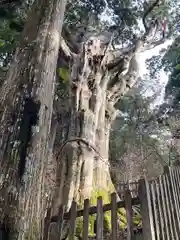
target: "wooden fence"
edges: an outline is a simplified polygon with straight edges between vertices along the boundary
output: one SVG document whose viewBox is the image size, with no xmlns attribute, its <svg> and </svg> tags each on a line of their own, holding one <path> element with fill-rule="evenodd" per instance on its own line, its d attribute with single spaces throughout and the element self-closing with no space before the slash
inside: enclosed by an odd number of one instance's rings
<svg viewBox="0 0 180 240">
<path fill-rule="evenodd" d="M 167 167 L 164 174 L 155 180 L 150 182 L 144 179 L 140 179 L 138 182 L 127 184 L 119 184 L 118 197 L 117 199 L 117 193 L 111 193 L 111 203 L 103 205 L 103 200 L 100 196 L 97 201 L 97 206 L 90 206 L 90 202 L 87 198 L 84 202 L 84 208 L 78 211 L 76 202 L 73 202 L 70 212 L 64 214 L 64 206 L 60 207 L 58 216 L 50 216 L 50 209 L 48 212 L 45 221 L 44 240 L 48 239 L 48 230 L 51 223 L 56 222 L 58 226 L 58 240 L 59 240 L 62 233 L 63 224 L 63 220 L 68 220 L 69 224 L 68 239 L 71 240 L 75 239 L 76 219 L 79 217 L 83 217 L 83 228 L 82 239 L 84 240 L 93 239 L 89 237 L 89 216 L 95 214 L 96 214 L 96 234 L 94 239 L 100 240 L 105 239 L 110 239 L 115 240 L 119 239 L 136 240 L 142 239 L 149 240 L 176 240 L 180 239 L 180 168 L 171 168 Z M 140 205 L 142 221 L 142 236 L 137 237 L 134 231 L 133 215 L 134 213 L 133 206 Z M 119 225 L 117 211 L 120 208 L 124 208 L 126 213 L 127 226 L 125 235 L 120 235 L 118 229 Z M 107 211 L 111 211 L 111 233 L 107 236 L 104 235 L 103 227 L 104 221 L 104 213 Z M 120 197 L 121 201 L 116 200 Z"/>
<path fill-rule="evenodd" d="M 170 167 L 166 167 L 163 175 L 154 181 L 151 182 L 145 181 L 146 194 L 148 201 L 148 210 L 147 217 L 149 220 L 149 225 L 148 230 L 150 235 L 149 239 L 154 240 L 176 240 L 180 239 L 180 168 L 178 167 L 174 168 Z M 145 227 L 143 225 L 143 230 Z"/>
</svg>

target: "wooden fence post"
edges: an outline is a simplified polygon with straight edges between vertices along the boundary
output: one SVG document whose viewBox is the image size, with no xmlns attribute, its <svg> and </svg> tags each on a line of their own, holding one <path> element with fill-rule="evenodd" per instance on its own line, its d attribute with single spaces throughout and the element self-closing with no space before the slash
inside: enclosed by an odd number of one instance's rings
<svg viewBox="0 0 180 240">
<path fill-rule="evenodd" d="M 153 207 L 154 217 L 156 232 L 156 236 L 157 240 L 160 240 L 161 233 L 160 230 L 161 218 L 160 220 L 161 216 L 161 213 L 157 211 L 159 210 L 158 207 L 160 207 L 158 203 L 158 198 L 156 188 L 156 183 L 154 182 L 152 183 L 151 184 L 151 191 L 152 195 Z"/>
<path fill-rule="evenodd" d="M 43 240 L 48 240 L 49 228 L 51 221 L 51 208 L 48 208 L 44 223 L 44 227 Z"/>
<path fill-rule="evenodd" d="M 112 234 L 112 240 L 116 240 L 117 238 L 117 202 L 116 193 L 112 193 L 111 196 L 111 206 L 112 204 L 111 213 L 111 218 Z"/>
<path fill-rule="evenodd" d="M 166 240 L 170 240 L 171 238 L 169 230 L 168 217 L 167 212 L 167 208 L 166 204 L 167 198 L 166 200 L 163 184 L 163 180 L 162 182 L 163 176 L 159 176 L 158 182 L 160 187 L 161 203 L 162 203 L 163 215 L 165 230 L 164 228 L 166 239 Z"/>
<path fill-rule="evenodd" d="M 169 205 L 171 213 L 171 224 L 173 224 L 173 227 L 174 233 L 177 239 L 180 233 L 180 228 L 179 213 L 178 209 L 179 210 L 177 203 L 177 201 L 176 197 L 174 184 L 171 171 L 172 172 L 174 170 L 169 167 L 165 167 L 167 168 L 164 168 L 165 177 L 166 177 L 167 190 L 169 197 Z"/>
<path fill-rule="evenodd" d="M 161 238 L 164 240 L 165 240 L 165 237 L 164 224 L 163 212 L 162 205 L 160 190 L 160 187 L 158 181 L 155 181 L 155 189 L 157 198 L 157 202 L 159 217 L 159 223 L 161 230 Z"/>
<path fill-rule="evenodd" d="M 165 174 L 162 179 L 164 187 L 165 196 L 166 202 L 167 213 L 168 219 L 168 224 L 170 231 L 170 239 L 176 239 L 176 238 L 174 235 L 173 229 L 174 230 L 172 225 L 173 223 L 173 221 L 171 213 L 170 206 L 171 202 L 169 197 L 168 195 L 167 184 L 168 186 L 166 179 L 167 176 Z"/>
<path fill-rule="evenodd" d="M 58 226 L 58 231 L 57 240 L 60 240 L 61 238 L 63 224 L 64 212 L 64 207 L 62 204 L 59 209 L 58 217 L 57 228 Z"/>
<path fill-rule="evenodd" d="M 70 240 L 74 240 L 75 234 L 76 221 L 77 207 L 77 203 L 74 201 L 73 200 L 70 212 L 70 223 L 69 234 L 68 239 Z"/>
<path fill-rule="evenodd" d="M 98 197 L 97 204 L 97 218 L 96 225 L 97 223 L 96 228 L 96 240 L 103 240 L 103 219 L 104 221 L 103 206 L 102 197 Z"/>
<path fill-rule="evenodd" d="M 125 201 L 126 216 L 127 220 L 127 240 L 133 240 L 134 236 L 133 229 L 133 221 L 132 219 L 133 215 L 132 206 L 132 202 L 131 193 L 129 189 L 127 189 L 127 191 L 126 189 L 124 193 Z"/>
<path fill-rule="evenodd" d="M 84 205 L 83 218 L 83 240 L 88 240 L 88 235 L 89 219 L 89 199 L 87 199 L 84 201 Z"/>
<path fill-rule="evenodd" d="M 143 239 L 148 240 L 155 240 L 155 234 L 154 232 L 152 210 L 150 199 L 150 195 L 149 186 L 148 182 L 144 179 L 140 179 L 139 182 L 139 195 L 141 208 L 142 220 L 143 235 Z"/>
</svg>

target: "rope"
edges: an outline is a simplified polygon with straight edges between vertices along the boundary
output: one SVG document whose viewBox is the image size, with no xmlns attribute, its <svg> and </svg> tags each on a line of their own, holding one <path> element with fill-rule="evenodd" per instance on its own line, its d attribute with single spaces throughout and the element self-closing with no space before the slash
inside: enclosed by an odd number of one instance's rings
<svg viewBox="0 0 180 240">
<path fill-rule="evenodd" d="M 92 145 L 87 139 L 78 137 L 77 138 L 71 139 L 66 141 L 61 147 L 56 156 L 56 158 L 60 157 L 58 156 L 61 155 L 64 148 L 68 143 L 81 141 L 83 143 L 89 148 L 95 152 L 102 161 L 103 159 L 99 152 L 97 148 Z"/>
</svg>

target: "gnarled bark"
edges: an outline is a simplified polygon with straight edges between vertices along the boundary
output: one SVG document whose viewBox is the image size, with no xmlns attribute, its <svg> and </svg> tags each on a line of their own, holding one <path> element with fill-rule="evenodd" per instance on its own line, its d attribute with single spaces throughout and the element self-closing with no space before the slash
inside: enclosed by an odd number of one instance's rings
<svg viewBox="0 0 180 240">
<path fill-rule="evenodd" d="M 44 177 L 49 155 L 49 135 L 51 123 L 54 92 L 55 73 L 65 1 L 51 0 L 37 0 L 28 19 L 16 57 L 8 77 L 0 93 L 0 154 L 1 180 L 2 186 L 1 191 L 2 201 L 1 199 L 2 222 L 7 216 L 12 219 L 12 224 L 20 230 L 19 239 L 30 238 L 40 239 L 41 231 L 41 220 L 44 216 Z M 109 131 L 112 122 L 116 116 L 115 104 L 135 83 L 138 79 L 138 53 L 150 44 L 144 45 L 154 27 L 152 24 L 146 31 L 144 35 L 136 40 L 133 46 L 129 46 L 124 49 L 115 50 L 111 49 L 112 36 L 101 34 L 89 37 L 87 41 L 75 44 L 67 44 L 66 39 L 62 39 L 60 51 L 65 55 L 71 70 L 69 85 L 69 100 L 68 111 L 70 115 L 70 120 L 66 140 L 59 152 L 58 160 L 56 184 L 52 206 L 52 215 L 56 214 L 60 203 L 64 203 L 69 211 L 72 199 L 76 199 L 90 197 L 93 183 L 100 188 L 107 188 L 106 181 L 111 181 L 108 169 L 108 153 Z M 14 212 L 9 210 L 8 203 L 13 207 Z M 11 193 L 11 199 L 8 198 Z"/>
<path fill-rule="evenodd" d="M 124 49 L 113 50 L 111 45 L 113 36 L 97 34 L 89 37 L 82 41 L 77 52 L 77 44 L 75 50 L 72 44 L 67 44 L 65 35 L 61 46 L 61 50 L 69 60 L 71 73 L 69 81 L 69 110 L 71 117 L 69 125 L 68 136 L 65 143 L 62 145 L 57 158 L 57 174 L 56 185 L 52 205 L 52 215 L 57 215 L 60 204 L 65 204 L 67 212 L 69 210 L 73 199 L 77 201 L 80 199 L 91 198 L 93 187 L 107 189 L 107 182 L 111 185 L 113 185 L 110 178 L 108 158 L 109 133 L 112 122 L 115 118 L 118 112 L 114 106 L 123 96 L 138 81 L 139 75 L 138 54 L 151 45 L 145 42 L 149 40 L 152 30 L 155 26 L 151 25 L 141 38 L 137 38 L 133 46 L 129 46 Z"/>
</svg>

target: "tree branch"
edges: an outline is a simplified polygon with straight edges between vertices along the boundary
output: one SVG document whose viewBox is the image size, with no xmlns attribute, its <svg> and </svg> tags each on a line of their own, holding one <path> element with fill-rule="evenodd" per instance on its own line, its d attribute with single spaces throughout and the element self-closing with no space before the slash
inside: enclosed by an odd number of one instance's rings
<svg viewBox="0 0 180 240">
<path fill-rule="evenodd" d="M 138 56 L 139 51 L 140 53 L 144 43 L 141 39 L 137 40 L 134 46 L 133 51 L 130 52 L 127 59 L 127 63 L 125 60 L 124 62 L 123 69 L 124 67 L 123 71 L 119 72 L 118 77 L 116 74 L 115 79 L 117 81 L 112 80 L 111 82 L 114 83 L 111 85 L 110 83 L 109 89 L 108 98 L 115 103 L 130 89 L 132 88 L 138 79 L 139 77 L 139 71 Z"/>
<path fill-rule="evenodd" d="M 160 40 L 152 42 L 149 44 L 148 44 L 143 47 L 143 51 L 151 50 L 152 49 L 160 45 L 165 43 L 166 41 L 166 39 L 160 39 Z"/>
<path fill-rule="evenodd" d="M 145 8 L 145 11 L 143 15 L 142 22 L 143 20 L 143 23 L 146 33 L 148 33 L 151 27 L 152 26 L 149 27 L 147 26 L 146 19 L 148 15 L 152 12 L 155 7 L 159 5 L 160 1 L 161 0 L 156 0 L 155 2 L 150 5 L 149 6 L 146 10 Z M 148 5 L 146 1 L 144 2 Z"/>
<path fill-rule="evenodd" d="M 81 45 L 79 41 L 79 34 L 81 33 L 77 32 L 76 31 L 76 35 L 72 35 L 74 34 L 64 25 L 62 31 L 62 35 L 61 33 L 62 38 L 66 41 L 66 44 L 73 53 L 78 54 L 80 51 L 80 47 Z"/>
<path fill-rule="evenodd" d="M 76 54 L 72 53 L 69 47 L 63 37 L 61 37 L 60 46 L 60 48 L 63 52 L 67 58 L 70 58 L 74 55 Z"/>
</svg>

